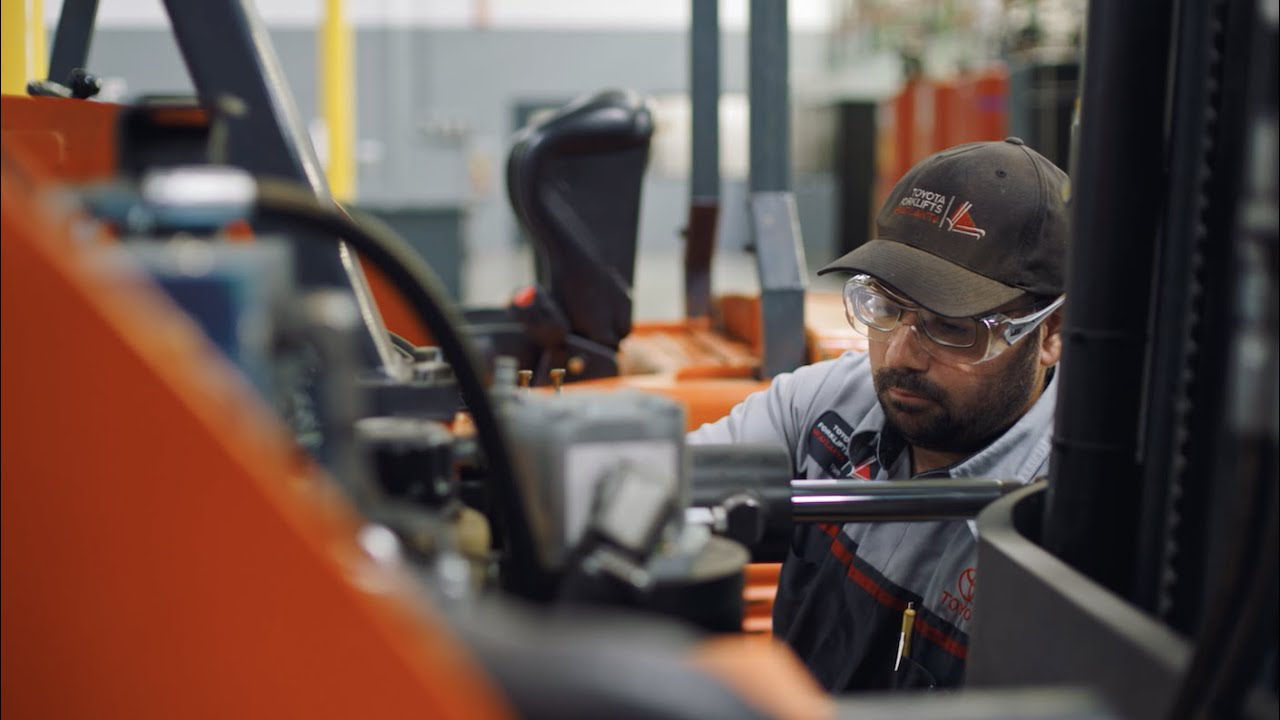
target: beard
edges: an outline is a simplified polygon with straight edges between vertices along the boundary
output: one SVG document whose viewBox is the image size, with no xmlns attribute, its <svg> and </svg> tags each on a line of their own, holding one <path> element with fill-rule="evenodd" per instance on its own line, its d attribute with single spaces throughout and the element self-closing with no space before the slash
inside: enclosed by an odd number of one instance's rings
<svg viewBox="0 0 1280 720">
<path fill-rule="evenodd" d="M 938 452 L 959 453 L 972 453 L 984 447 L 1016 422 L 1029 402 L 1034 388 L 1038 343 L 1034 334 L 1011 350 L 1015 355 L 1005 373 L 984 377 L 984 385 L 975 396 L 981 399 L 971 407 L 958 406 L 945 389 L 927 379 L 920 372 L 898 368 L 884 368 L 874 372 L 873 381 L 878 399 L 885 413 L 887 426 L 899 433 L 913 446 Z M 900 405 L 886 394 L 893 387 L 932 401 L 923 408 Z"/>
</svg>

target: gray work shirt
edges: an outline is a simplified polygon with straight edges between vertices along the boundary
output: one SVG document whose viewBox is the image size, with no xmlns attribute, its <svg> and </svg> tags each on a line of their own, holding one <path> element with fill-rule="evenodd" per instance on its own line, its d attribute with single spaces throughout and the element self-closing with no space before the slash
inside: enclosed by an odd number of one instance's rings
<svg viewBox="0 0 1280 720">
<path fill-rule="evenodd" d="M 822 684 L 830 690 L 926 685 L 953 686 L 962 681 L 976 585 L 976 527 L 972 521 L 947 522 L 814 524 L 797 526 L 782 572 L 774 612 L 774 632 L 790 644 Z M 884 413 L 875 396 L 867 355 L 848 353 L 777 377 L 769 388 L 745 399 L 724 418 L 689 433 L 689 443 L 778 443 L 789 449 L 796 478 L 856 477 L 886 481 L 910 478 L 910 461 L 905 442 L 886 426 Z M 1034 406 L 992 444 L 957 464 L 922 474 L 918 477 L 990 477 L 1028 482 L 1048 472 L 1057 380 L 1052 378 Z M 910 662 L 893 672 L 903 612 L 910 602 L 917 611 Z"/>
</svg>

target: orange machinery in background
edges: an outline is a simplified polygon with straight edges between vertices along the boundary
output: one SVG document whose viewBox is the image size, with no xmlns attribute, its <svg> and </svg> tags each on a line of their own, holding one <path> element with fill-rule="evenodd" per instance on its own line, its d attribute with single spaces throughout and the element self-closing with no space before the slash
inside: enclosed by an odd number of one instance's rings
<svg viewBox="0 0 1280 720">
<path fill-rule="evenodd" d="M 377 564 L 356 542 L 361 522 L 327 479 L 296 451 L 283 428 L 191 322 L 151 285 L 94 255 L 101 238 L 86 237 L 84 222 L 51 203 L 42 189 L 60 172 L 84 181 L 109 168 L 112 107 L 72 100 L 4 98 L 2 218 L 3 361 L 0 365 L 3 438 L 2 503 L 3 566 L 2 699 L 4 717 L 508 717 L 504 701 L 466 651 L 420 601 L 407 574 Z M 39 133 L 16 129 L 19 117 L 42 124 Z"/>
<path fill-rule="evenodd" d="M 117 119 L 121 106 L 109 103 L 91 103 L 55 98 L 35 98 L 4 95 L 0 103 L 0 140 L 6 148 L 20 149 L 30 161 L 29 165 L 49 178 L 67 182 L 89 182 L 110 177 L 116 170 L 115 144 Z"/>
<path fill-rule="evenodd" d="M 618 359 L 621 375 L 566 384 L 567 391 L 631 389 L 658 394 L 678 400 L 685 406 L 687 428 L 691 430 L 723 417 L 749 394 L 767 388 L 770 381 L 758 379 L 762 339 L 759 298 L 741 295 L 726 295 L 715 300 L 714 322 L 706 318 L 690 319 L 683 322 L 637 324 L 622 342 Z M 847 351 L 865 352 L 867 342 L 850 327 L 844 316 L 843 301 L 839 293 L 810 291 L 805 298 L 806 361 L 813 362 L 834 358 Z M 418 344 L 429 344 L 430 338 L 391 284 L 371 264 L 363 263 L 370 286 L 388 329 Z"/>
<path fill-rule="evenodd" d="M 935 79 L 919 75 L 909 78 L 899 93 L 881 103 L 877 120 L 877 164 L 874 208 L 880 206 L 895 183 L 913 166 L 928 155 L 954 145 L 975 141 L 1000 140 L 1008 135 L 1009 70 L 1002 64 L 995 64 L 982 69 L 965 72 L 949 78 Z"/>
</svg>

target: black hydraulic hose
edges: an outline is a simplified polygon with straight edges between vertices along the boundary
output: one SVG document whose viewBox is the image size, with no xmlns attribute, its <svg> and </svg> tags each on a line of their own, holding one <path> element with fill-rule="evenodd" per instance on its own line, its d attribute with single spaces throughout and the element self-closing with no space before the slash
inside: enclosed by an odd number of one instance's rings
<svg viewBox="0 0 1280 720">
<path fill-rule="evenodd" d="M 545 597 L 550 590 L 535 551 L 535 542 L 525 520 L 523 497 L 518 488 L 510 447 L 483 383 L 476 358 L 459 330 L 463 321 L 446 299 L 448 294 L 430 267 L 388 227 L 372 217 L 351 215 L 337 207 L 320 201 L 308 190 L 283 181 L 258 180 L 255 210 L 260 214 L 279 216 L 301 227 L 321 233 L 314 237 L 340 238 L 378 268 L 406 300 L 438 344 L 446 361 L 452 366 L 460 391 L 473 419 L 478 439 L 487 459 L 506 550 L 511 559 L 503 580 L 508 589 L 528 597 Z"/>
</svg>

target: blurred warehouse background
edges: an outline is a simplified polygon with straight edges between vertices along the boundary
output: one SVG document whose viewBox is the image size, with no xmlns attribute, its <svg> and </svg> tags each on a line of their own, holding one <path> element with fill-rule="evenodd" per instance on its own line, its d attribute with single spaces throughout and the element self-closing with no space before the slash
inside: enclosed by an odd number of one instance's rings
<svg viewBox="0 0 1280 720">
<path fill-rule="evenodd" d="M 291 89 L 338 197 L 383 217 L 414 243 L 464 304 L 498 303 L 533 276 L 532 259 L 507 202 L 504 168 L 511 135 L 530 118 L 581 95 L 612 87 L 633 89 L 652 99 L 656 125 L 642 202 L 635 294 L 638 319 L 674 319 L 684 314 L 678 281 L 689 177 L 689 2 L 683 0 L 361 0 L 258 0 Z M 790 3 L 793 179 L 808 263 L 811 269 L 865 240 L 880 197 L 896 177 L 921 156 L 958 142 L 1018 135 L 1065 167 L 1072 104 L 1075 98 L 1084 0 L 794 0 Z M 721 139 L 722 209 L 713 284 L 721 291 L 750 291 L 756 287 L 756 271 L 747 251 L 747 1 L 721 0 Z M 104 80 L 100 99 L 121 101 L 154 94 L 191 94 L 193 90 L 159 0 L 101 0 L 88 65 Z M 61 0 L 34 3 L 51 34 L 61 10 Z"/>
</svg>

